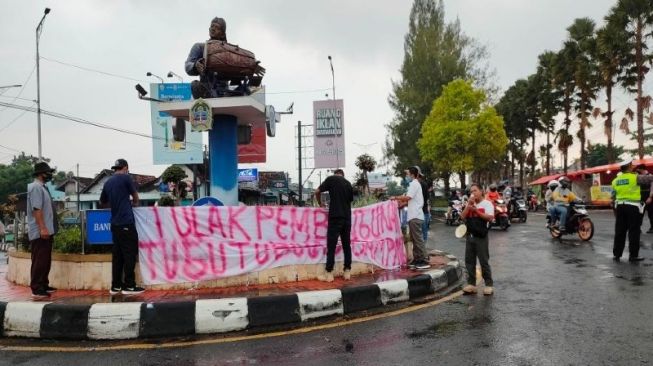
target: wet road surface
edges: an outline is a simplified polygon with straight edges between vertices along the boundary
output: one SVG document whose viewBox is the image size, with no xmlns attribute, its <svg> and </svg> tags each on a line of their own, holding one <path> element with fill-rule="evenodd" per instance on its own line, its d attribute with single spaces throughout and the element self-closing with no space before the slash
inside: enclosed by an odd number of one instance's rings
<svg viewBox="0 0 653 366">
<path fill-rule="evenodd" d="M 496 292 L 493 297 L 461 296 L 444 303 L 395 316 L 329 329 L 263 339 L 156 350 L 99 351 L 82 353 L 0 352 L 0 365 L 122 365 L 369 365 L 418 365 L 422 364 L 479 365 L 630 365 L 653 364 L 653 234 L 642 234 L 643 247 L 640 253 L 646 260 L 638 264 L 613 262 L 611 249 L 614 220 L 611 212 L 590 212 L 597 231 L 591 242 L 583 243 L 576 237 L 567 237 L 561 242 L 551 239 L 545 229 L 543 215 L 531 215 L 527 224 L 515 224 L 506 232 L 494 231 L 490 233 L 490 252 Z M 433 222 L 430 246 L 464 258 L 464 242 L 453 237 L 454 228 Z M 31 345 L 51 345 L 35 341 Z"/>
</svg>

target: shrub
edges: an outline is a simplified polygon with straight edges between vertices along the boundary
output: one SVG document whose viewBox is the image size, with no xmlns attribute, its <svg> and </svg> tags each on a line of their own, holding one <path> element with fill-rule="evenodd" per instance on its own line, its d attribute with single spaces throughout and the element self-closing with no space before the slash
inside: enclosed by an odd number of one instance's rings
<svg viewBox="0 0 653 366">
<path fill-rule="evenodd" d="M 81 230 L 79 226 L 73 226 L 65 228 L 61 228 L 59 232 L 55 235 L 54 240 L 54 251 L 60 253 L 81 253 L 82 248 L 81 239 Z"/>
</svg>

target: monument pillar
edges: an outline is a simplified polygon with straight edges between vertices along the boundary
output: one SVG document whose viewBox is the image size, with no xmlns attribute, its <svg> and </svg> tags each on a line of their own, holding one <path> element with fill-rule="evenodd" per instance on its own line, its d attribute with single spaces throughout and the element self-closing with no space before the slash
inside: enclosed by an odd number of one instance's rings
<svg viewBox="0 0 653 366">
<path fill-rule="evenodd" d="M 226 206 L 233 206 L 238 205 L 238 181 L 237 130 L 238 118 L 232 115 L 218 114 L 213 116 L 213 127 L 209 132 L 210 184 L 210 195 L 218 199 Z"/>
</svg>

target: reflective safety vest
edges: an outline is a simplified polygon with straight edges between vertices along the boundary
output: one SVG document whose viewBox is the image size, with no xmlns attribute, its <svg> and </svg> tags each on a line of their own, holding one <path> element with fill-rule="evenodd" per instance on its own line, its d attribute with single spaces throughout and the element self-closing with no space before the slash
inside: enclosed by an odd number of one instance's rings
<svg viewBox="0 0 653 366">
<path fill-rule="evenodd" d="M 641 191 L 640 187 L 637 183 L 637 174 L 630 172 L 626 172 L 616 177 L 612 182 L 612 187 L 616 194 L 616 201 L 640 202 L 641 198 Z"/>
</svg>

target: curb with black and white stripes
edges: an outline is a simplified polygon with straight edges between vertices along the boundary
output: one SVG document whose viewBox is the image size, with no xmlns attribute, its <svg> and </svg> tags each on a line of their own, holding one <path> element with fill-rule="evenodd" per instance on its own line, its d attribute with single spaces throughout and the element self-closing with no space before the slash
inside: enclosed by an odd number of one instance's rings
<svg viewBox="0 0 653 366">
<path fill-rule="evenodd" d="M 2 336 L 11 337 L 82 340 L 108 340 L 182 336 L 221 333 L 270 326 L 300 323 L 311 319 L 348 314 L 423 297 L 448 288 L 458 286 L 463 278 L 461 264 L 452 256 L 446 256 L 452 261 L 443 269 L 431 270 L 407 279 L 381 282 L 370 285 L 262 297 L 210 299 L 184 302 L 138 303 L 98 303 L 91 305 L 77 305 L 40 302 L 0 302 L 0 320 Z"/>
</svg>

